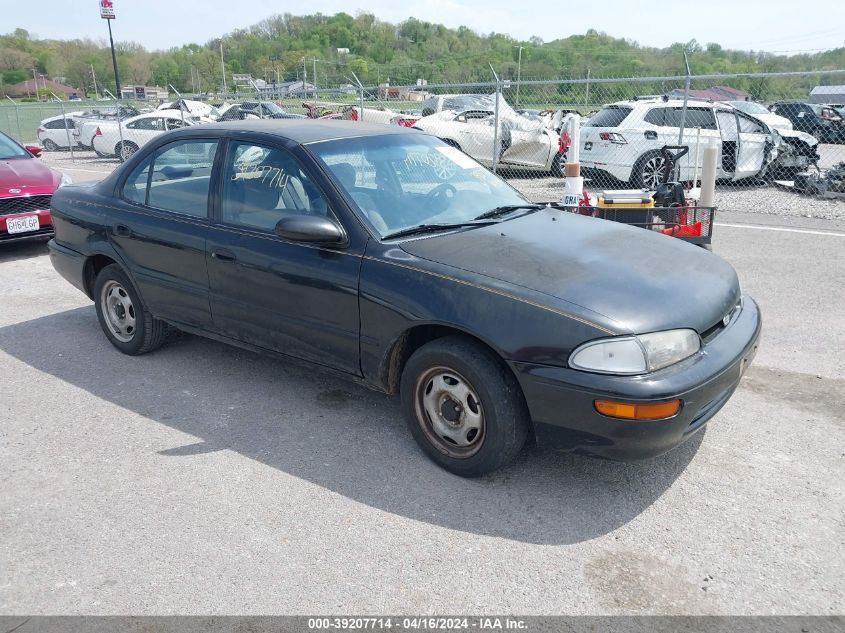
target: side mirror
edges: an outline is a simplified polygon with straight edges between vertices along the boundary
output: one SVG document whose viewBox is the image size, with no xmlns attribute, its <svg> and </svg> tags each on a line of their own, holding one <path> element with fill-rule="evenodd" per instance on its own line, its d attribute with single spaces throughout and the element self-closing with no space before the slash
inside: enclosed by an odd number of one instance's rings
<svg viewBox="0 0 845 633">
<path fill-rule="evenodd" d="M 25 145 L 24 148 L 31 154 L 35 157 L 40 157 L 42 150 L 41 146 L 33 145 Z"/>
<path fill-rule="evenodd" d="M 276 224 L 275 233 L 280 237 L 296 241 L 337 245 L 345 243 L 346 237 L 342 228 L 328 218 L 303 214 L 295 214 L 283 218 Z"/>
</svg>

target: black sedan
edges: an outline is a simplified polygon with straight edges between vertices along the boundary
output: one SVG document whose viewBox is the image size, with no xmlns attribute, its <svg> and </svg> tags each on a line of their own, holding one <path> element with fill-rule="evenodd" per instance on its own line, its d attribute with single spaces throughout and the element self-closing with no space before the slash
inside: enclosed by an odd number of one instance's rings
<svg viewBox="0 0 845 633">
<path fill-rule="evenodd" d="M 530 438 L 557 448 L 616 459 L 637 459 L 665 452 L 700 430 L 731 396 L 756 349 L 762 321 L 755 301 L 742 294 L 734 269 L 719 257 L 673 238 L 532 203 L 466 155 L 431 136 L 405 128 L 344 121 L 247 121 L 185 128 L 158 137 L 97 186 L 60 188 L 51 202 L 56 234 L 49 247 L 54 268 L 93 300 L 105 336 L 120 351 L 135 356 L 159 348 L 172 328 L 191 332 L 265 353 L 294 357 L 336 370 L 388 394 L 399 394 L 412 435 L 434 461 L 458 475 L 477 476 L 507 464 Z"/>
</svg>

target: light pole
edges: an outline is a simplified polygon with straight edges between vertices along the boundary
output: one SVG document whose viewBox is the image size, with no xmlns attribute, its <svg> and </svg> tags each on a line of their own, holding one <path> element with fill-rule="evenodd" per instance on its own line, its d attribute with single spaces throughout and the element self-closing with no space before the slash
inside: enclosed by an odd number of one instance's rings
<svg viewBox="0 0 845 633">
<path fill-rule="evenodd" d="M 520 86 L 521 76 L 521 62 L 522 52 L 524 48 L 523 46 L 518 46 L 518 73 L 517 80 L 516 101 L 516 105 L 519 105 Z"/>
</svg>

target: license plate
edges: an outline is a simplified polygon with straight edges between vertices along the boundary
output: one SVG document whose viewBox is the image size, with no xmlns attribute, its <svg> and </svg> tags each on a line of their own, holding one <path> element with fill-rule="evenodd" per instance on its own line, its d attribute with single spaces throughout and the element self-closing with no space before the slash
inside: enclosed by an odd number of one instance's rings
<svg viewBox="0 0 845 633">
<path fill-rule="evenodd" d="M 26 216 L 14 218 L 7 218 L 6 222 L 7 230 L 9 234 L 23 233 L 27 232 L 36 231 L 40 228 L 39 220 L 37 215 L 32 215 L 30 216 Z"/>
</svg>

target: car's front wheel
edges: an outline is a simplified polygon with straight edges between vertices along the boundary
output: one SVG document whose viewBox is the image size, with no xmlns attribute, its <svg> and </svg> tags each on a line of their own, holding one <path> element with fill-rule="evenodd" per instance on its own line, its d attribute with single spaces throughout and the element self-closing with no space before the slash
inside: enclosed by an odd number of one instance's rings
<svg viewBox="0 0 845 633">
<path fill-rule="evenodd" d="M 95 307 L 100 324 L 108 340 L 120 351 L 129 355 L 139 355 L 155 350 L 165 342 L 168 328 L 166 323 L 155 318 L 145 309 L 134 287 L 122 269 L 115 263 L 104 268 L 96 277 L 94 292 Z"/>
<path fill-rule="evenodd" d="M 406 363 L 401 380 L 402 405 L 411 433 L 424 452 L 435 462 L 452 473 L 466 477 L 477 477 L 498 469 L 513 460 L 522 448 L 528 435 L 529 417 L 521 390 L 514 376 L 499 358 L 487 348 L 467 338 L 455 336 L 437 339 L 419 348 Z"/>
<path fill-rule="evenodd" d="M 118 143 L 115 147 L 115 152 L 116 154 L 122 162 L 129 160 L 139 149 L 137 145 L 131 142 L 123 141 L 125 142 Z"/>
</svg>

